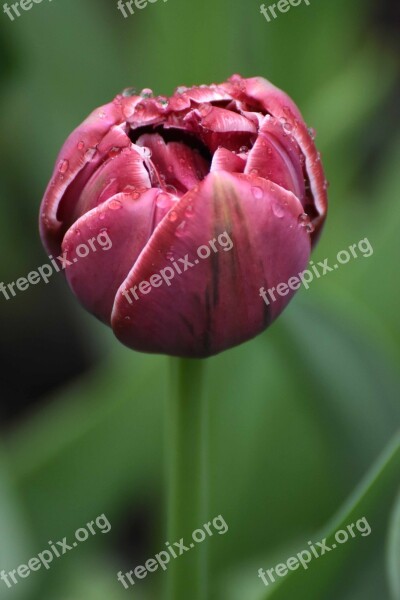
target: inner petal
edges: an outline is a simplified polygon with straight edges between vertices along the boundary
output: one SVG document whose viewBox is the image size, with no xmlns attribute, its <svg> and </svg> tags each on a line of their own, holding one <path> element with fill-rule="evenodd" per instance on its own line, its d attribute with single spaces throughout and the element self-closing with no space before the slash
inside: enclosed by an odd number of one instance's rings
<svg viewBox="0 0 400 600">
<path fill-rule="evenodd" d="M 136 141 L 137 147 L 148 149 L 143 155 L 150 176 L 152 187 L 159 187 L 180 197 L 204 179 L 210 170 L 210 158 L 204 155 L 201 148 L 196 148 L 194 144 L 189 145 L 183 137 L 182 141 L 175 141 L 172 136 L 170 142 L 157 132 L 141 134 Z M 183 133 L 179 132 L 181 138 Z"/>
</svg>

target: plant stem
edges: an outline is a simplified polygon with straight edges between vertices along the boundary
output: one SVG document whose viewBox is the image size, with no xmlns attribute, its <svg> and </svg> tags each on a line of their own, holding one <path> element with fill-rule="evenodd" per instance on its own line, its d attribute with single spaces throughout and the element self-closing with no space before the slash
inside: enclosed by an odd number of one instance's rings
<svg viewBox="0 0 400 600">
<path fill-rule="evenodd" d="M 172 391 L 168 408 L 168 479 L 169 492 L 168 497 L 168 540 L 178 556 L 168 564 L 168 600 L 207 600 L 207 540 L 201 543 L 195 543 L 192 539 L 192 533 L 207 523 L 208 479 L 207 457 L 208 421 L 207 407 L 203 392 L 203 381 L 204 361 L 198 360 L 173 358 L 171 367 Z M 180 556 L 178 548 L 174 544 L 182 539 L 187 548 L 193 543 L 194 547 Z"/>
</svg>

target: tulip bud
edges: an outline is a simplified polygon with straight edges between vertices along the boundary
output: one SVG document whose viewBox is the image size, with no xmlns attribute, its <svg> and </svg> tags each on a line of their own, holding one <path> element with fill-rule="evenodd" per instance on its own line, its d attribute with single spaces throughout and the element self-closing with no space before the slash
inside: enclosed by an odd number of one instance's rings
<svg viewBox="0 0 400 600">
<path fill-rule="evenodd" d="M 320 233 L 327 212 L 326 181 L 313 138 L 291 98 L 262 78 L 241 79 L 237 74 L 223 84 L 178 89 L 172 97 L 154 97 L 149 89 L 139 94 L 129 89 L 90 115 L 69 137 L 62 148 L 41 206 L 40 230 L 44 245 L 50 254 L 69 256 L 65 272 L 72 290 L 88 310 L 110 326 L 120 341 L 136 350 L 188 357 L 206 357 L 243 342 L 263 331 L 281 312 L 295 292 L 290 288 L 273 303 L 265 303 L 258 293 L 261 287 L 273 288 L 305 270 L 312 247 Z M 101 235 L 110 241 L 106 251 L 93 243 Z M 92 250 L 82 259 L 78 250 L 84 241 Z"/>
</svg>

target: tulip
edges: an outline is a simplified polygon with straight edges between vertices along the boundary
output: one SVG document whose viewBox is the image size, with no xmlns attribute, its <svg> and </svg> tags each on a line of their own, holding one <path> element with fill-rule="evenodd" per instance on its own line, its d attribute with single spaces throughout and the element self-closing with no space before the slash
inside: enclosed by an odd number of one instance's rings
<svg viewBox="0 0 400 600">
<path fill-rule="evenodd" d="M 326 180 L 311 130 L 307 128 L 297 107 L 286 94 L 261 77 L 244 79 L 236 74 L 223 84 L 179 89 L 169 98 L 153 95 L 150 89 L 138 94 L 129 88 L 108 104 L 97 109 L 70 135 L 61 151 L 42 203 L 40 225 L 42 240 L 49 253 L 68 257 L 65 273 L 72 290 L 87 309 L 111 327 L 120 341 L 136 350 L 185 357 L 207 357 L 248 340 L 263 331 L 283 310 L 295 292 L 291 289 L 268 306 L 258 294 L 262 286 L 272 288 L 299 274 L 306 268 L 312 248 L 320 234 L 327 211 Z M 103 231 L 112 239 L 112 247 L 106 251 L 94 250 L 81 259 L 76 249 L 82 242 L 99 236 Z M 208 246 L 210 257 L 199 259 L 199 248 Z M 231 241 L 229 252 L 217 240 Z"/>
</svg>

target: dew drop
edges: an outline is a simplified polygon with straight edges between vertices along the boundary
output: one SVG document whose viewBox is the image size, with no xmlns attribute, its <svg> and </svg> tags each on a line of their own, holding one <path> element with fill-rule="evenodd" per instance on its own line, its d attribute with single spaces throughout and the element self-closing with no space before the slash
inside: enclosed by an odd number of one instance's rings
<svg viewBox="0 0 400 600">
<path fill-rule="evenodd" d="M 170 184 L 169 183 L 166 187 L 166 192 L 167 190 L 170 194 L 177 195 L 177 188 Z"/>
<path fill-rule="evenodd" d="M 252 193 L 255 198 L 259 200 L 263 198 L 264 194 L 263 188 L 255 186 L 251 188 Z"/>
<path fill-rule="evenodd" d="M 181 238 L 184 233 L 184 230 L 186 226 L 186 222 L 184 221 L 182 221 L 178 227 L 176 231 L 176 235 Z"/>
<path fill-rule="evenodd" d="M 145 88 L 141 91 L 140 96 L 145 99 L 153 97 L 153 91 L 149 88 Z"/>
<path fill-rule="evenodd" d="M 164 108 L 168 107 L 169 102 L 167 98 L 162 96 L 159 96 L 157 99 L 157 103 L 161 105 Z"/>
<path fill-rule="evenodd" d="M 168 215 L 168 218 L 170 222 L 174 222 L 178 219 L 178 215 L 176 211 L 172 210 Z"/>
<path fill-rule="evenodd" d="M 112 200 L 108 205 L 111 210 L 118 210 L 122 208 L 122 204 L 121 201 L 117 200 Z"/>
<path fill-rule="evenodd" d="M 100 119 L 104 119 L 106 117 L 106 113 L 104 111 L 100 111 L 98 114 L 98 116 Z"/>
<path fill-rule="evenodd" d="M 129 87 L 125 89 L 124 89 L 122 93 L 122 96 L 127 97 L 135 96 L 137 94 L 137 90 L 133 87 Z"/>
<path fill-rule="evenodd" d="M 151 149 L 145 146 L 142 146 L 140 152 L 142 156 L 145 160 L 150 159 L 152 155 L 152 153 Z"/>
<path fill-rule="evenodd" d="M 64 174 L 66 173 L 69 167 L 69 161 L 64 159 L 60 161 L 58 171 L 60 172 L 58 173 Z"/>
<path fill-rule="evenodd" d="M 240 153 L 247 153 L 249 150 L 250 149 L 246 146 L 241 146 L 239 150 Z"/>
<path fill-rule="evenodd" d="M 166 259 L 169 260 L 173 260 L 173 253 L 170 251 L 169 250 L 166 254 Z"/>
<path fill-rule="evenodd" d="M 284 134 L 291 134 L 293 130 L 293 126 L 288 122 L 286 118 L 281 118 L 280 121 Z"/>
<path fill-rule="evenodd" d="M 114 147 L 112 148 L 111 148 L 108 154 L 109 158 L 114 158 L 120 154 L 121 150 L 122 149 L 118 147 Z"/>
<path fill-rule="evenodd" d="M 80 141 L 77 145 L 78 150 L 82 150 L 85 146 L 85 143 L 82 141 Z"/>
<path fill-rule="evenodd" d="M 308 132 L 310 136 L 312 139 L 313 140 L 317 139 L 316 138 L 316 133 L 315 129 L 310 127 L 309 129 L 308 127 Z"/>
<path fill-rule="evenodd" d="M 176 93 L 178 94 L 182 94 L 186 92 L 190 88 L 188 88 L 184 86 L 180 86 L 176 89 Z"/>
<path fill-rule="evenodd" d="M 285 211 L 284 207 L 282 203 L 277 201 L 274 201 L 272 204 L 272 210 L 274 214 L 277 218 L 283 218 Z"/>
<path fill-rule="evenodd" d="M 254 175 L 258 176 L 259 174 L 259 170 L 255 168 L 254 168 L 250 170 L 250 174 L 253 175 Z"/>
<path fill-rule="evenodd" d="M 87 150 L 86 151 L 84 156 L 86 161 L 91 161 L 94 156 L 96 152 L 96 148 L 90 148 Z"/>
<path fill-rule="evenodd" d="M 99 214 L 99 218 L 100 220 L 104 220 L 105 218 L 105 213 L 103 212 Z"/>
<path fill-rule="evenodd" d="M 171 201 L 170 196 L 166 193 L 162 192 L 158 194 L 156 201 L 156 205 L 160 208 L 164 209 L 165 208 L 169 208 L 170 204 L 171 206 Z"/>
<path fill-rule="evenodd" d="M 314 226 L 311 222 L 310 218 L 305 212 L 298 217 L 298 225 L 301 227 L 306 229 L 307 233 L 311 233 L 315 230 Z"/>
</svg>

